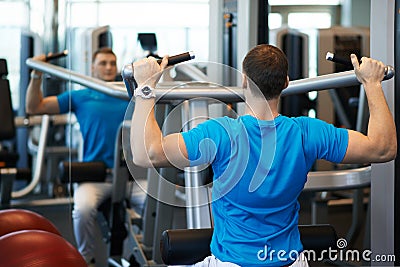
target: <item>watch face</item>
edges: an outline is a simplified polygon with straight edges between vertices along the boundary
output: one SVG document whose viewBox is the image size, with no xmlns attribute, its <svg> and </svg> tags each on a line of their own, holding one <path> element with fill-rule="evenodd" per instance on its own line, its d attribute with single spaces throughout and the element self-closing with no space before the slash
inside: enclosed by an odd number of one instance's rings
<svg viewBox="0 0 400 267">
<path fill-rule="evenodd" d="M 147 96 L 152 93 L 150 92 L 152 91 L 150 87 L 148 86 L 146 86 L 141 89 L 141 90 L 144 95 Z"/>
</svg>

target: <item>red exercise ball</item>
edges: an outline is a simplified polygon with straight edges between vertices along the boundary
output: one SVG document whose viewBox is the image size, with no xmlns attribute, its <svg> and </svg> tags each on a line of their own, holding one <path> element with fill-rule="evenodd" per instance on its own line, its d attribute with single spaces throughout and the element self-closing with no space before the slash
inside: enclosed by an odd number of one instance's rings
<svg viewBox="0 0 400 267">
<path fill-rule="evenodd" d="M 61 235 L 57 228 L 46 218 L 34 212 L 28 210 L 18 209 L 7 209 L 5 210 L 0 210 L 0 237 L 6 234 L 17 231 L 24 230 L 41 230 L 53 233 L 61 236 Z"/>
<path fill-rule="evenodd" d="M 60 236 L 49 232 L 38 230 L 23 230 L 21 231 L 13 232 L 0 237 L 0 267 L 82 267 L 87 267 L 86 262 L 76 248 Z"/>
</svg>

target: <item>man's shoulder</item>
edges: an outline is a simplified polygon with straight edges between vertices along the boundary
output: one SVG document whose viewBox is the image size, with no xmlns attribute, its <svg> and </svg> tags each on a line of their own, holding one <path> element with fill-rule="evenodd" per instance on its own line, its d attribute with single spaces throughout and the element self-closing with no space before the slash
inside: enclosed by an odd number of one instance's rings
<svg viewBox="0 0 400 267">
<path fill-rule="evenodd" d="M 297 117 L 291 117 L 290 119 L 294 122 L 300 125 L 310 125 L 324 123 L 323 121 L 317 118 L 315 118 L 304 116 L 299 116 Z"/>
</svg>

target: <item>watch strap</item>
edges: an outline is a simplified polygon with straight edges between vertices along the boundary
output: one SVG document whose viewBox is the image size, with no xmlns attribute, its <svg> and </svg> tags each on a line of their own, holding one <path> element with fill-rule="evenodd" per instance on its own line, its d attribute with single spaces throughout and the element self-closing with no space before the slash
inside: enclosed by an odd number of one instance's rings
<svg viewBox="0 0 400 267">
<path fill-rule="evenodd" d="M 30 75 L 31 79 L 35 79 L 38 80 L 42 78 L 42 75 L 40 75 L 34 72 L 31 72 Z"/>
</svg>

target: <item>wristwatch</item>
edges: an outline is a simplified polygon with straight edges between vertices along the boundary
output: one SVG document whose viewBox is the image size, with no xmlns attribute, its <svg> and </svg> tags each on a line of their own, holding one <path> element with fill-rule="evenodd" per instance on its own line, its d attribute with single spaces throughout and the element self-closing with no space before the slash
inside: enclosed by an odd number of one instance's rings
<svg viewBox="0 0 400 267">
<path fill-rule="evenodd" d="M 147 85 L 144 86 L 139 88 L 138 88 L 134 91 L 134 95 L 135 97 L 139 96 L 145 99 L 153 98 L 157 97 L 156 96 L 154 92 L 154 89 Z"/>
<path fill-rule="evenodd" d="M 38 80 L 42 78 L 42 75 L 40 75 L 32 71 L 30 74 L 31 79 L 37 79 Z"/>
</svg>

